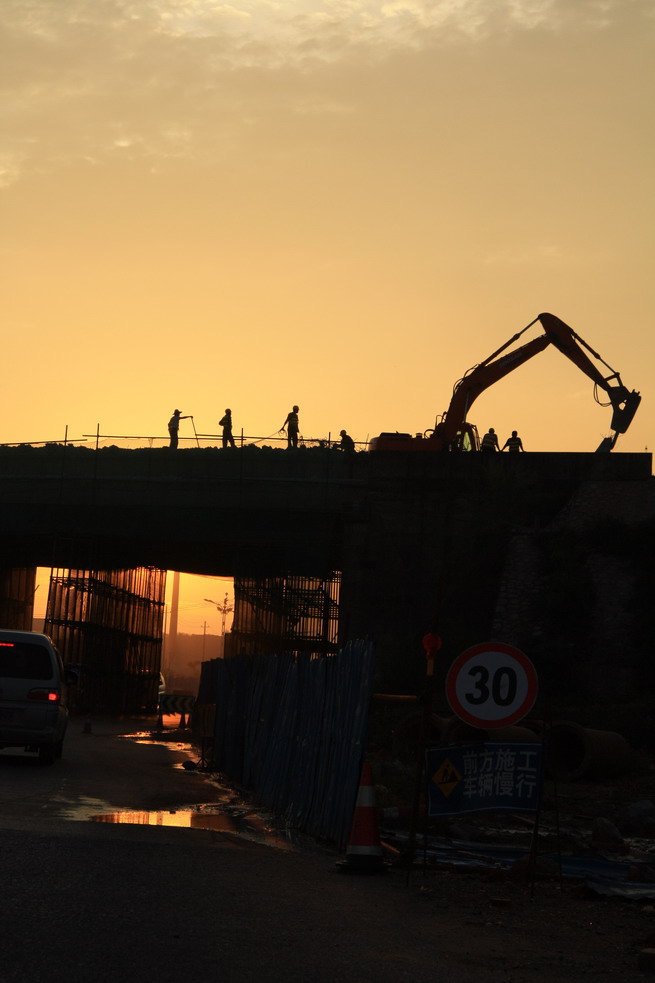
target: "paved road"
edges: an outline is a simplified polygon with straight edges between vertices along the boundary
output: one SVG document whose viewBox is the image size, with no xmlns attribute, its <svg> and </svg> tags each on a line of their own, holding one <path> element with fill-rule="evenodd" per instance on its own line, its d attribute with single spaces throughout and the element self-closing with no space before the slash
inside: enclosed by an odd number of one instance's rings
<svg viewBox="0 0 655 983">
<path fill-rule="evenodd" d="M 62 760 L 47 768 L 40 764 L 37 755 L 10 748 L 0 751 L 0 826 L 16 821 L 19 828 L 26 823 L 62 819 L 84 821 L 130 813 L 131 821 L 169 825 L 203 826 L 284 847 L 289 846 L 290 832 L 270 827 L 266 814 L 253 809 L 235 792 L 199 770 L 185 770 L 185 765 L 198 765 L 200 752 L 190 744 L 190 732 L 178 730 L 179 714 L 163 718 L 163 730 L 158 731 L 156 718 L 70 718 Z"/>
<path fill-rule="evenodd" d="M 94 813 L 125 809 L 150 809 L 175 808 L 176 804 L 194 800 L 200 779 L 174 766 L 190 755 L 181 744 L 178 752 L 157 743 L 137 745 L 119 735 L 141 733 L 146 740 L 156 720 L 100 718 L 90 720 L 90 733 L 85 733 L 87 720 L 73 716 L 69 722 L 62 759 L 49 768 L 40 765 L 36 756 L 9 747 L 0 752 L 0 811 L 4 820 L 12 816 L 24 819 L 29 809 L 32 818 L 85 819 Z M 167 722 L 180 719 L 170 717 Z"/>
<path fill-rule="evenodd" d="M 149 743 L 148 730 L 155 721 L 93 720 L 91 734 L 84 733 L 84 720 L 72 719 L 62 760 L 51 767 L 7 749 L 0 753 L 0 841 L 2 845 L 0 922 L 3 983 L 166 983 L 188 979 L 194 983 L 329 980 L 433 980 L 433 918 L 409 940 L 399 930 L 388 885 L 380 892 L 382 878 L 353 878 L 336 873 L 336 855 L 270 848 L 229 832 L 145 825 L 115 825 L 88 821 L 88 817 L 118 810 L 170 810 L 196 803 L 221 802 L 226 792 L 196 772 L 186 772 L 182 761 L 198 757 L 185 743 Z M 386 943 L 380 952 L 380 931 L 387 922 Z M 119 735 L 142 732 L 142 740 Z"/>
<path fill-rule="evenodd" d="M 84 718 L 72 717 L 69 722 L 62 759 L 53 766 L 41 766 L 36 756 L 9 748 L 0 751 L 0 812 L 5 822 L 11 815 L 23 819 L 31 812 L 31 818 L 87 819 L 89 815 L 121 809 L 168 809 L 187 802 L 202 801 L 200 789 L 203 783 L 199 775 L 190 774 L 179 767 L 182 761 L 190 757 L 197 759 L 182 736 L 182 743 L 175 740 L 180 734 L 172 728 L 179 720 L 178 716 L 164 718 L 172 740 L 170 745 L 149 740 L 156 725 L 156 719 L 116 718 L 93 718 L 88 722 Z M 123 735 L 142 735 L 143 745 Z"/>
<path fill-rule="evenodd" d="M 83 734 L 83 720 L 72 720 L 62 761 L 49 768 L 7 750 L 0 752 L 0 978 L 3 983 L 323 983 L 473 983 L 534 983 L 567 983 L 582 978 L 633 983 L 645 979 L 635 968 L 637 946 L 642 948 L 646 922 L 628 923 L 623 909 L 597 902 L 583 904 L 576 894 L 562 897 L 555 886 L 542 886 L 533 902 L 521 884 L 489 883 L 451 871 L 413 872 L 409 881 L 401 868 L 380 876 L 356 876 L 337 873 L 336 856 L 326 852 L 271 848 L 225 830 L 91 822 L 88 817 L 117 810 L 171 810 L 198 803 L 231 804 L 225 788 L 181 767 L 185 760 L 198 758 L 183 742 L 151 743 L 147 734 L 154 721 L 93 720 L 91 733 Z M 143 740 L 120 735 L 142 732 Z"/>
</svg>

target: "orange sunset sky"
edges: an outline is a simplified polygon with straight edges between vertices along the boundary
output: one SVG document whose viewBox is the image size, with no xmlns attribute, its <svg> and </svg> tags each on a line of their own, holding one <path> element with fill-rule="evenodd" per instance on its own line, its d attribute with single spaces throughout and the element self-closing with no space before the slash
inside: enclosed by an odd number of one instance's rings
<svg viewBox="0 0 655 983">
<path fill-rule="evenodd" d="M 161 437 L 174 407 L 192 415 L 198 433 L 216 433 L 224 407 L 231 406 L 236 432 L 259 438 L 277 432 L 293 402 L 300 405 L 301 434 L 310 439 L 347 429 L 358 442 L 383 430 L 424 431 L 446 407 L 455 381 L 543 310 L 569 323 L 644 398 L 631 429 L 617 444 L 617 452 L 652 450 L 654 414 L 653 142 L 654 11 L 650 0 L 391 0 L 387 3 L 348 0 L 4 0 L 0 8 L 2 136 L 0 146 L 0 276 L 4 331 L 2 442 L 45 441 L 92 434 Z M 494 425 L 502 440 L 516 427 L 528 451 L 592 451 L 609 431 L 610 411 L 594 403 L 592 383 L 555 350 L 548 350 L 480 397 L 470 415 L 482 430 Z M 180 435 L 192 438 L 191 420 L 185 420 Z"/>
</svg>

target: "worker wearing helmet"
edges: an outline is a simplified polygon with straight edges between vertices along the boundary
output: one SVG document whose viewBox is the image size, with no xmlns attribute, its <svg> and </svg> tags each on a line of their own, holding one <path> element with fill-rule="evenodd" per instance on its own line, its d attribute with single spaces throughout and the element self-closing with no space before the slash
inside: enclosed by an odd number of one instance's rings
<svg viewBox="0 0 655 983">
<path fill-rule="evenodd" d="M 355 445 L 353 440 L 351 436 L 347 433 L 345 429 L 340 430 L 341 441 L 337 446 L 342 450 L 348 453 L 352 453 L 355 449 Z"/>
<path fill-rule="evenodd" d="M 500 451 L 498 438 L 493 427 L 490 427 L 487 433 L 482 438 L 480 449 L 485 452 L 498 452 Z"/>
<path fill-rule="evenodd" d="M 169 445 L 171 449 L 177 449 L 178 445 L 179 420 L 190 418 L 190 415 L 182 415 L 180 410 L 176 408 L 173 413 L 173 416 L 169 419 L 168 428 L 170 440 L 170 444 Z"/>
<path fill-rule="evenodd" d="M 281 428 L 280 433 L 286 430 L 287 436 L 287 443 L 288 449 L 293 448 L 297 448 L 298 444 L 299 424 L 299 407 L 295 404 L 292 409 L 288 414 Z"/>
<path fill-rule="evenodd" d="M 518 435 L 517 431 L 513 430 L 511 436 L 511 437 L 507 439 L 502 449 L 504 451 L 506 447 L 510 453 L 516 453 L 524 451 L 524 448 L 521 439 Z"/>
</svg>

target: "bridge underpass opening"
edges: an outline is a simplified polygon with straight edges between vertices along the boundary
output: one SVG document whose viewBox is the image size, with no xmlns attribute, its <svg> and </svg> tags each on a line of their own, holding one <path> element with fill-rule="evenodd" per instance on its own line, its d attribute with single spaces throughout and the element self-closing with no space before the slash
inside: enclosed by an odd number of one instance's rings
<svg viewBox="0 0 655 983">
<path fill-rule="evenodd" d="M 202 661 L 223 656 L 224 635 L 230 631 L 234 603 L 232 578 L 207 576 L 144 568 L 120 572 L 122 584 L 116 582 L 117 572 L 85 571 L 39 567 L 30 593 L 34 606 L 31 624 L 12 625 L 53 635 L 66 663 L 79 663 L 81 655 L 92 660 L 117 659 L 120 652 L 128 674 L 138 662 L 141 675 L 148 677 L 145 705 L 155 707 L 160 673 L 164 674 L 166 692 L 195 695 Z M 157 625 L 156 611 L 152 613 L 151 623 L 144 624 L 144 610 L 149 591 L 141 595 L 135 579 L 139 570 L 142 582 L 145 570 L 150 570 L 150 585 L 156 587 L 154 601 L 159 613 Z M 96 656 L 84 654 L 83 635 L 89 640 L 98 629 L 104 638 L 104 649 L 114 648 L 114 655 L 107 651 L 101 658 L 96 640 Z M 111 709 L 127 709 L 117 705 L 118 683 L 109 686 L 114 693 Z M 131 605 L 134 609 L 129 619 L 125 609 Z M 137 713 L 141 707 L 135 705 L 130 708 Z M 151 642 L 154 650 L 145 652 Z"/>
<path fill-rule="evenodd" d="M 202 662 L 215 658 L 223 658 L 226 640 L 232 627 L 234 601 L 234 587 L 233 578 L 168 571 L 166 581 L 166 596 L 165 623 L 163 637 L 162 668 L 167 692 L 172 693 L 196 695 Z"/>
<path fill-rule="evenodd" d="M 339 613 L 340 571 L 325 577 L 286 575 L 262 577 L 216 577 L 145 568 L 111 572 L 37 568 L 33 628 L 52 635 L 66 663 L 80 665 L 85 676 L 84 697 L 77 709 L 93 712 L 136 712 L 154 707 L 161 671 L 166 692 L 196 695 L 202 661 L 228 656 L 257 653 L 301 653 L 315 657 L 335 653 L 343 640 L 339 636 Z"/>
</svg>

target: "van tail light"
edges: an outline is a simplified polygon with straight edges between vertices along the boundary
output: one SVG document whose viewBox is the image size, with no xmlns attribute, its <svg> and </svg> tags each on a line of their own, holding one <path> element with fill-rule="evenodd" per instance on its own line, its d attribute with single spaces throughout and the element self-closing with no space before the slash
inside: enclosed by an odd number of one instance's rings
<svg viewBox="0 0 655 983">
<path fill-rule="evenodd" d="M 61 700 L 61 693 L 59 689 L 43 688 L 33 688 L 28 693 L 28 699 L 50 703 L 59 703 Z"/>
</svg>

